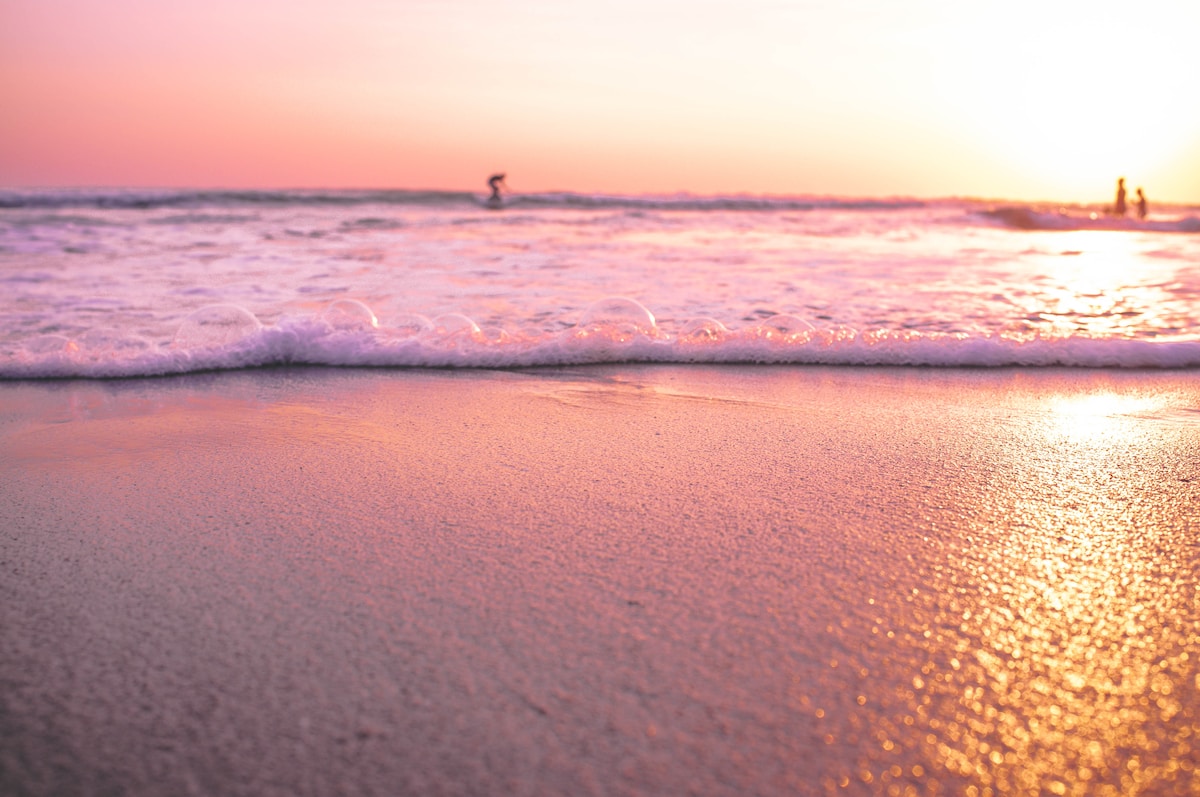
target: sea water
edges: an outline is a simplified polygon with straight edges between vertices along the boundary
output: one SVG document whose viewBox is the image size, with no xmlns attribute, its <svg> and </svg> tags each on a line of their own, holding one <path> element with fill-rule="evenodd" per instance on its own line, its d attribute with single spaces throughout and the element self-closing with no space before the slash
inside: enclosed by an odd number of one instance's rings
<svg viewBox="0 0 1200 797">
<path fill-rule="evenodd" d="M 1159 207 L 1145 220 L 1109 217 L 1099 208 L 969 200 L 845 199 L 814 197 L 632 197 L 562 193 L 513 195 L 497 210 L 470 193 L 401 191 L 27 191 L 0 191 L 0 378 L 140 376 L 280 364 L 471 367 L 516 367 L 615 362 L 862 364 L 958 366 L 1200 367 L 1200 207 Z"/>
</svg>

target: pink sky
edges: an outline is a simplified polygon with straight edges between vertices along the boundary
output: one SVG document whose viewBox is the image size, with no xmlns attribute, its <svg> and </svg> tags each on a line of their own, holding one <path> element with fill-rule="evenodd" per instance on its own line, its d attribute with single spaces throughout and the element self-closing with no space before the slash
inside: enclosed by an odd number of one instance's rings
<svg viewBox="0 0 1200 797">
<path fill-rule="evenodd" d="M 1200 201 L 1200 104 L 1194 101 L 1194 77 L 1200 73 L 1200 5 L 1188 0 L 1154 0 L 1121 6 L 1059 0 L 966 4 L 944 0 L 850 0 L 838 4 L 750 0 L 740 3 L 669 0 L 612 0 L 601 5 L 554 1 L 213 0 L 184 7 L 155 0 L 7 0 L 0 8 L 0 185 L 479 188 L 488 172 L 506 170 L 513 190 L 956 195 L 1105 202 L 1120 174 L 1159 201 Z"/>
</svg>

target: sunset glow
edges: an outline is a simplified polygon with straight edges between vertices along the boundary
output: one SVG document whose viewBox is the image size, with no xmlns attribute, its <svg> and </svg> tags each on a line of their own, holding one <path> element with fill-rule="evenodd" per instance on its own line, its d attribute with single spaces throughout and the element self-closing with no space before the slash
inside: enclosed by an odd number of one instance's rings
<svg viewBox="0 0 1200 797">
<path fill-rule="evenodd" d="M 1200 6 L 1185 0 L 1157 0 L 1111 9 L 1070 1 L 964 4 L 923 0 L 898 5 L 871 0 L 830 4 L 754 1 L 743 3 L 616 0 L 602 5 L 543 2 L 429 2 L 226 0 L 183 6 L 139 0 L 11 0 L 0 13 L 0 185 L 408 187 L 480 190 L 485 174 L 505 169 L 514 190 L 947 196 L 951 195 L 1105 202 L 1120 174 L 1159 203 L 1200 201 L 1200 107 L 1191 98 L 1200 55 L 1191 38 L 1200 27 Z"/>
</svg>

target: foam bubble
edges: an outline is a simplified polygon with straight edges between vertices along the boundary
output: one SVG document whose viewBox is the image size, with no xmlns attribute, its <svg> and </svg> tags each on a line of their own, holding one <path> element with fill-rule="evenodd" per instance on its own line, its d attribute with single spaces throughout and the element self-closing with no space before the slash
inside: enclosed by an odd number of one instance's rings
<svg viewBox="0 0 1200 797">
<path fill-rule="evenodd" d="M 808 341 L 816 330 L 812 324 L 805 320 L 789 314 L 777 314 L 764 319 L 755 329 L 760 337 L 770 340 L 797 343 Z"/>
<path fill-rule="evenodd" d="M 373 329 L 378 327 L 378 320 L 373 312 L 363 303 L 356 300 L 342 299 L 330 303 L 321 314 L 321 318 L 335 330 L 356 330 Z"/>
<path fill-rule="evenodd" d="M 256 317 L 244 308 L 231 304 L 220 304 L 207 306 L 195 311 L 184 319 L 173 340 L 173 347 L 189 349 L 228 346 L 244 339 L 248 336 L 261 330 L 262 325 Z"/>
<path fill-rule="evenodd" d="M 578 326 L 583 328 L 594 327 L 605 327 L 621 332 L 654 335 L 658 328 L 653 314 L 637 301 L 622 297 L 612 297 L 597 301 L 588 307 L 581 316 Z"/>
<path fill-rule="evenodd" d="M 680 341 L 693 344 L 711 344 L 718 343 L 726 338 L 730 333 L 727 327 L 719 321 L 709 318 L 698 318 L 687 322 L 680 331 L 678 337 Z"/>
<path fill-rule="evenodd" d="M 479 336 L 481 331 L 477 324 L 467 316 L 457 313 L 446 313 L 438 316 L 432 320 L 430 328 L 422 333 L 420 337 L 425 342 L 442 346 L 454 346 L 461 342 L 472 340 Z"/>
<path fill-rule="evenodd" d="M 475 338 L 481 342 L 485 342 L 493 344 L 504 344 L 512 341 L 512 337 L 505 329 L 498 327 L 484 327 L 479 329 L 479 333 Z"/>
</svg>

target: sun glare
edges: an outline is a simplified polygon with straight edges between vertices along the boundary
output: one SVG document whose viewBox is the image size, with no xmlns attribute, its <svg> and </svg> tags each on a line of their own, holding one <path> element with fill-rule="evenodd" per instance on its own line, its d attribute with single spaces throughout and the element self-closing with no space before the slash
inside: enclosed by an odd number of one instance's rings
<svg viewBox="0 0 1200 797">
<path fill-rule="evenodd" d="M 1135 185 L 1162 186 L 1194 143 L 1200 117 L 1194 103 L 1183 101 L 1181 77 L 1200 66 L 1176 27 L 1159 24 L 1153 10 L 1133 7 L 1111 10 L 1076 2 L 1048 3 L 1015 1 L 1002 12 L 984 9 L 956 23 L 983 36 L 949 45 L 960 61 L 946 78 L 983 149 L 1027 181 L 1061 199 L 1087 199 L 1096 189 L 1124 174 Z M 1165 2 L 1159 12 L 1200 19 L 1198 8 Z M 1062 188 L 1076 186 L 1074 197 Z"/>
<path fill-rule="evenodd" d="M 1066 442 L 1087 444 L 1092 443 L 1108 446 L 1116 444 L 1125 445 L 1137 442 L 1141 425 L 1130 421 L 1138 416 L 1153 412 L 1162 408 L 1165 403 L 1160 397 L 1141 395 L 1126 395 L 1110 392 L 1098 392 L 1084 395 L 1054 398 L 1049 405 L 1048 433 L 1052 437 Z"/>
</svg>

